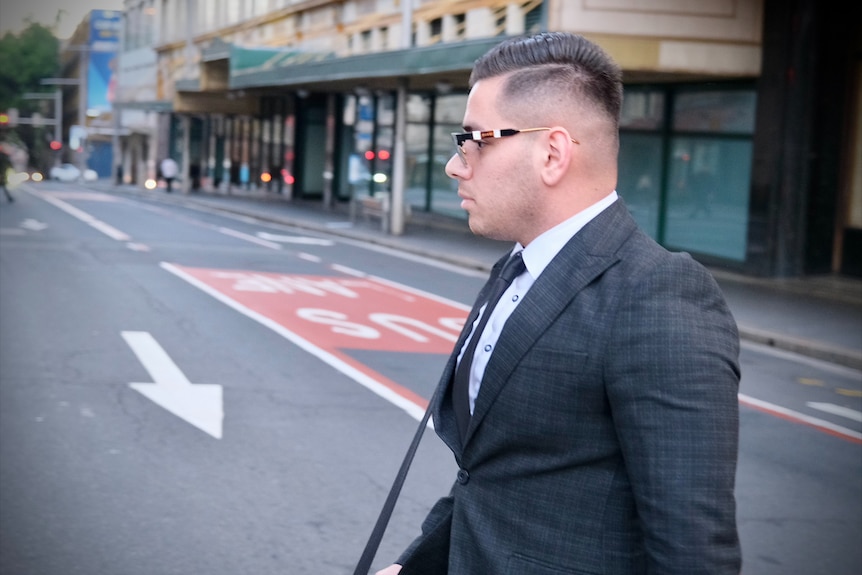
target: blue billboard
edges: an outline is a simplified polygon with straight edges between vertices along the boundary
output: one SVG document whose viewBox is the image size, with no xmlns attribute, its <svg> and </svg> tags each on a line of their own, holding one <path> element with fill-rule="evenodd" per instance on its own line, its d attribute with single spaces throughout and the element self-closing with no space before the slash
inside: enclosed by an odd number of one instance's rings
<svg viewBox="0 0 862 575">
<path fill-rule="evenodd" d="M 122 20 L 122 13 L 118 11 L 104 10 L 92 10 L 90 16 L 89 58 L 87 81 L 87 103 L 88 115 L 98 115 L 111 110 L 111 104 L 114 94 L 115 76 Z"/>
</svg>

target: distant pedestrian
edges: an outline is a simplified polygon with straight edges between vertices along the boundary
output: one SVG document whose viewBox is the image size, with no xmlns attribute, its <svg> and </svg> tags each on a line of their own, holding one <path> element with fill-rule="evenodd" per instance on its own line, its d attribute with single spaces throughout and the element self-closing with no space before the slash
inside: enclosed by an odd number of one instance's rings
<svg viewBox="0 0 862 575">
<path fill-rule="evenodd" d="M 13 202 L 14 199 L 8 189 L 8 175 L 12 168 L 11 162 L 8 156 L 5 152 L 0 151 L 0 187 L 2 187 L 3 192 L 8 202 Z"/>
<path fill-rule="evenodd" d="M 178 174 L 178 165 L 176 161 L 169 157 L 165 157 L 160 164 L 160 171 L 166 183 L 166 190 L 169 194 L 172 190 L 172 185 Z"/>
</svg>

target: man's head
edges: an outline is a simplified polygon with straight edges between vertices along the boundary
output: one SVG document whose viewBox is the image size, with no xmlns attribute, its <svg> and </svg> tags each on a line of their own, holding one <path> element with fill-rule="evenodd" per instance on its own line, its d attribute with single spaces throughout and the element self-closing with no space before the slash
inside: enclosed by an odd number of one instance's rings
<svg viewBox="0 0 862 575">
<path fill-rule="evenodd" d="M 500 43 L 476 62 L 470 80 L 471 90 L 464 119 L 465 131 L 514 129 L 522 131 L 514 136 L 463 141 L 463 158 L 453 157 L 447 166 L 447 173 L 458 180 L 462 206 L 469 212 L 471 229 L 481 235 L 526 243 L 541 233 L 610 193 L 616 185 L 616 163 L 619 144 L 618 127 L 622 96 L 621 70 L 604 51 L 581 36 L 565 33 L 542 33 L 533 36 L 513 38 Z"/>
<path fill-rule="evenodd" d="M 614 129 L 618 128 L 622 97 L 622 73 L 616 63 L 597 45 L 576 34 L 555 32 L 544 32 L 533 36 L 512 38 L 501 43 L 477 60 L 470 77 L 471 87 L 481 80 L 494 77 L 507 76 L 501 97 L 503 105 L 518 107 L 533 107 L 537 104 L 554 103 L 576 107 L 586 104 L 598 111 L 604 112 Z"/>
</svg>

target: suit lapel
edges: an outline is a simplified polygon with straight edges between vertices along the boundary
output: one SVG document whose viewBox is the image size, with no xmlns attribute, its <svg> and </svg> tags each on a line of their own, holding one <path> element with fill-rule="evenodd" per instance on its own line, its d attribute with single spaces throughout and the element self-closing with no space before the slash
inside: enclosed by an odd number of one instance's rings
<svg viewBox="0 0 862 575">
<path fill-rule="evenodd" d="M 489 275 L 489 279 L 480 291 L 466 320 L 441 376 L 438 386 L 440 392 L 435 395 L 431 407 L 436 432 L 455 454 L 460 454 L 462 446 L 459 432 L 455 423 L 455 416 L 451 400 L 451 387 L 459 353 L 484 302 L 488 298 L 488 293 L 510 254 L 508 252 L 495 263 Z M 445 419 L 449 423 L 445 425 L 439 423 Z"/>
<path fill-rule="evenodd" d="M 571 239 L 544 270 L 505 324 L 485 372 L 466 439 L 465 445 L 509 379 L 510 375 L 522 358 L 578 293 L 617 261 L 616 251 L 637 226 L 620 199 L 588 224 Z M 453 424 L 452 433 L 455 444 L 460 446 L 457 430 Z M 451 380 L 450 365 L 446 367 Z M 451 446 L 451 440 L 443 438 Z"/>
</svg>

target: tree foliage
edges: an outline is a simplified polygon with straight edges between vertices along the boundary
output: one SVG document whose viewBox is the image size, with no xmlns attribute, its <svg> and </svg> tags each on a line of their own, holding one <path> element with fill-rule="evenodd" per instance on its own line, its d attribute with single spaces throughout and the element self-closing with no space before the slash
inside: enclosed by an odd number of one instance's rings
<svg viewBox="0 0 862 575">
<path fill-rule="evenodd" d="M 0 111 L 18 107 L 21 117 L 30 117 L 34 111 L 42 111 L 45 101 L 24 99 L 24 95 L 29 92 L 50 92 L 54 90 L 53 86 L 46 87 L 40 83 L 43 78 L 56 77 L 59 70 L 59 41 L 51 29 L 40 24 L 32 22 L 18 34 L 8 32 L 0 38 Z M 52 157 L 46 143 L 47 133 L 44 127 L 36 127 L 29 125 L 20 125 L 16 128 L 3 129 L 0 135 L 0 141 L 5 141 L 27 151 L 30 165 L 45 169 L 52 163 Z"/>
<path fill-rule="evenodd" d="M 32 22 L 18 34 L 8 32 L 0 38 L 0 110 L 16 107 L 30 107 L 22 98 L 25 93 L 30 92 L 46 91 L 46 87 L 42 86 L 40 82 L 43 78 L 55 77 L 59 69 L 59 42 L 52 30 L 38 23 Z"/>
</svg>

